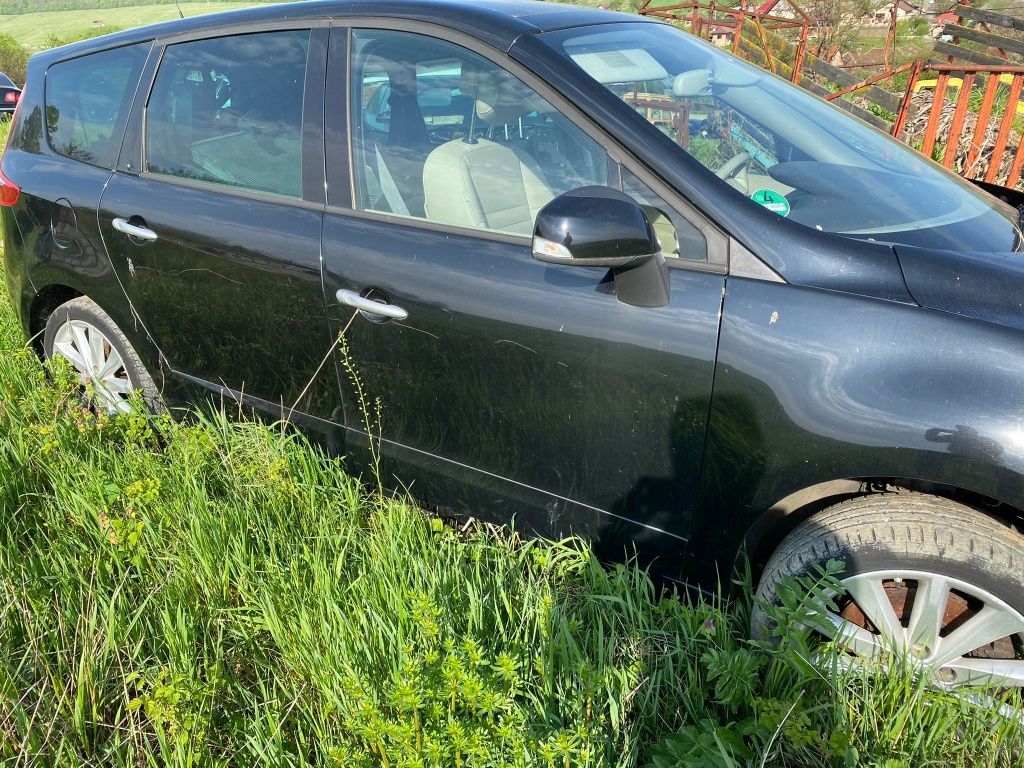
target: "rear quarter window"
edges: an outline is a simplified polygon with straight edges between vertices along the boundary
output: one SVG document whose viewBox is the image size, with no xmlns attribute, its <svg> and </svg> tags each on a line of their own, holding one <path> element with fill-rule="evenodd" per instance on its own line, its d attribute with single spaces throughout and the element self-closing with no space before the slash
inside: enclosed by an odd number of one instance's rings
<svg viewBox="0 0 1024 768">
<path fill-rule="evenodd" d="M 61 155 L 83 162 L 107 168 L 115 166 L 120 147 L 121 134 L 140 74 L 149 50 L 149 42 L 101 52 L 54 64 L 47 71 L 45 85 L 45 107 L 47 135 L 52 149 Z"/>
</svg>

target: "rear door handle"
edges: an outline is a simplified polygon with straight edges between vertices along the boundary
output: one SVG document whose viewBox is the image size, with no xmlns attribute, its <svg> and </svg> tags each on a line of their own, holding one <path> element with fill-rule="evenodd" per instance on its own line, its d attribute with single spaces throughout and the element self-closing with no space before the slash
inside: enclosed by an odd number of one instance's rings
<svg viewBox="0 0 1024 768">
<path fill-rule="evenodd" d="M 156 241 L 159 237 L 155 232 L 145 227 L 133 225 L 127 220 L 123 218 L 115 218 L 112 222 L 114 229 L 136 239 L 148 242 Z"/>
<path fill-rule="evenodd" d="M 404 309 L 396 305 L 379 302 L 363 296 L 356 292 L 343 289 L 339 289 L 336 293 L 336 298 L 340 303 L 357 309 L 370 314 L 401 321 L 407 319 L 409 313 Z"/>
</svg>

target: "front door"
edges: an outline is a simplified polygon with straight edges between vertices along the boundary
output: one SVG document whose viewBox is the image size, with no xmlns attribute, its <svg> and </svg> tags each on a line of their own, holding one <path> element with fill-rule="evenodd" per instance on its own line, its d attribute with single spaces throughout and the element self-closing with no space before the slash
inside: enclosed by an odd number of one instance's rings
<svg viewBox="0 0 1024 768">
<path fill-rule="evenodd" d="M 409 487 L 414 496 L 464 513 L 506 521 L 514 516 L 543 535 L 583 534 L 612 556 L 636 546 L 677 556 L 684 546 L 695 502 L 711 389 L 724 277 L 707 264 L 708 235 L 675 212 L 638 177 L 623 172 L 598 143 L 519 78 L 467 48 L 424 35 L 384 30 L 353 30 L 350 45 L 354 211 L 330 201 L 324 229 L 325 292 L 335 332 L 347 328 L 342 360 L 351 446 L 376 447 L 385 482 Z M 659 309 L 641 309 L 618 302 L 607 269 L 545 265 L 531 258 L 531 236 L 536 211 L 559 193 L 590 184 L 624 186 L 649 207 L 670 260 L 693 267 L 671 269 L 671 304 Z M 398 319 L 356 309 L 338 300 L 338 289 L 391 305 Z M 332 190 L 343 186 L 336 167 L 328 168 Z"/>
<path fill-rule="evenodd" d="M 323 315 L 320 263 L 322 201 L 315 201 L 316 184 L 304 185 L 303 166 L 322 166 L 322 145 L 313 142 L 313 160 L 303 143 L 304 101 L 322 115 L 322 83 L 309 83 L 326 58 L 326 30 L 288 29 L 217 37 L 169 45 L 163 53 L 138 130 L 144 138 L 133 172 L 116 172 L 100 202 L 100 223 L 116 272 L 135 310 L 173 370 L 197 384 L 244 395 L 249 402 L 289 416 L 294 409 L 328 417 L 337 403 L 335 377 L 326 378 L 330 395 L 320 398 L 318 386 L 307 386 L 331 345 Z"/>
</svg>

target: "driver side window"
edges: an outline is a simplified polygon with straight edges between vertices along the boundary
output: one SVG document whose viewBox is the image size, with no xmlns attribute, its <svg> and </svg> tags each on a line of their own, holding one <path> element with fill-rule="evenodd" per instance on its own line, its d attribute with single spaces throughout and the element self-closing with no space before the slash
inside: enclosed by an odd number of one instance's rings
<svg viewBox="0 0 1024 768">
<path fill-rule="evenodd" d="M 556 196 L 577 187 L 607 184 L 607 153 L 534 91 L 494 63 L 457 45 L 421 35 L 394 31 L 356 30 L 353 34 L 353 81 L 352 128 L 357 205 L 360 209 L 413 217 L 442 224 L 530 236 L 537 212 Z"/>
</svg>

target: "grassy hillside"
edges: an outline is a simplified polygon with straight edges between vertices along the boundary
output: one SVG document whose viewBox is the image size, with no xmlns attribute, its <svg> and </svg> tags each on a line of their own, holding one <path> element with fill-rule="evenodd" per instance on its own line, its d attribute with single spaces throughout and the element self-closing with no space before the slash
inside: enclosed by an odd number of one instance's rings
<svg viewBox="0 0 1024 768">
<path fill-rule="evenodd" d="M 0 16 L 0 32 L 9 33 L 29 49 L 40 49 L 52 34 L 65 39 L 72 38 L 100 26 L 128 28 L 178 18 L 178 9 L 172 4 L 148 4 L 114 8 L 80 10 L 42 11 Z M 181 2 L 181 10 L 186 16 L 190 16 L 248 7 L 257 4 L 249 0 L 207 2 Z"/>
<path fill-rule="evenodd" d="M 178 10 L 174 3 L 166 0 L 144 3 L 134 0 L 15 0 L 8 2 L 0 1 L 0 31 L 9 34 L 31 50 L 41 49 L 52 34 L 64 40 L 75 39 L 94 29 L 101 27 L 128 28 L 178 18 Z M 178 3 L 185 17 L 290 0 L 198 0 Z M 614 9 L 628 11 L 635 9 L 636 0 L 560 0 L 588 6 L 607 4 Z"/>
</svg>

